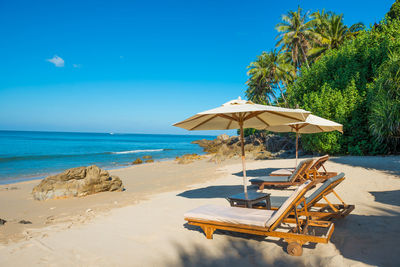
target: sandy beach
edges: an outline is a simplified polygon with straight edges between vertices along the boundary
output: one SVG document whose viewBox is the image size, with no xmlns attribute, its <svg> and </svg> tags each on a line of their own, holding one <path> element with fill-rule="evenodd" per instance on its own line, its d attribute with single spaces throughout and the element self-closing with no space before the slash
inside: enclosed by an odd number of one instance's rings
<svg viewBox="0 0 400 267">
<path fill-rule="evenodd" d="M 216 231 L 213 240 L 207 240 L 200 228 L 187 225 L 182 217 L 185 212 L 200 205 L 211 203 L 227 205 L 226 197 L 242 191 L 241 163 L 237 159 L 216 164 L 203 160 L 186 165 L 179 165 L 172 161 L 148 164 L 110 171 L 114 175 L 118 175 L 123 181 L 126 191 L 103 193 L 81 198 L 42 201 L 34 201 L 30 193 L 36 181 L 0 186 L 1 218 L 9 221 L 0 228 L 0 266 L 7 266 L 169 266 L 218 266 L 269 265 L 288 266 L 398 266 L 400 249 L 397 244 L 400 237 L 398 226 L 400 211 L 400 156 L 382 157 L 335 157 L 326 163 L 327 170 L 346 173 L 346 179 L 336 190 L 347 203 L 356 205 L 355 210 L 344 219 L 335 221 L 335 230 L 329 244 L 305 245 L 303 256 L 294 258 L 286 253 L 284 242 L 271 238 L 264 238 L 222 231 Z M 248 177 L 255 177 L 281 167 L 292 167 L 294 159 L 248 161 Z M 293 190 L 265 190 L 274 195 L 289 195 Z M 33 224 L 19 224 L 19 220 L 28 220 Z"/>
</svg>

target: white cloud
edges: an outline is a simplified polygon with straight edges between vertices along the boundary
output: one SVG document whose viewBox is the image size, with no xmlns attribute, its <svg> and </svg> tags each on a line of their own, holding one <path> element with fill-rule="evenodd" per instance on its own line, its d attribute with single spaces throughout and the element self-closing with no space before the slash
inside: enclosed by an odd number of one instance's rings
<svg viewBox="0 0 400 267">
<path fill-rule="evenodd" d="M 60 57 L 56 55 L 53 58 L 45 60 L 47 61 L 54 64 L 57 67 L 64 67 L 64 60 Z"/>
</svg>

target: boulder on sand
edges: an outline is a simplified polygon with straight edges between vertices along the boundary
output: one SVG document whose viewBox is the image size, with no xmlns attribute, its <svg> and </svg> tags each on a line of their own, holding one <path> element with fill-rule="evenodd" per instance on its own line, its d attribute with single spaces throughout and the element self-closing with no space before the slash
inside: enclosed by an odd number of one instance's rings
<svg viewBox="0 0 400 267">
<path fill-rule="evenodd" d="M 59 174 L 53 176 L 49 176 L 42 180 L 39 185 L 35 186 L 32 191 L 33 196 L 35 200 L 42 200 L 62 198 L 73 197 L 80 197 L 106 191 L 122 191 L 123 187 L 122 182 L 119 177 L 110 175 L 107 171 L 101 169 L 95 165 L 87 167 L 81 167 L 69 169 Z"/>
</svg>

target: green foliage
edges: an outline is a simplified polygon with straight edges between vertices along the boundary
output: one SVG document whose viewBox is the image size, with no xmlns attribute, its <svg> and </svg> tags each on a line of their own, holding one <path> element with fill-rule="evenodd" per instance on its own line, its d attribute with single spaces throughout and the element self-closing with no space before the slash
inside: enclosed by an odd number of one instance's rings
<svg viewBox="0 0 400 267">
<path fill-rule="evenodd" d="M 387 14 L 388 18 L 393 19 L 399 19 L 400 17 L 400 1 L 398 0 L 396 0 L 391 7 L 388 13 Z"/>
<path fill-rule="evenodd" d="M 400 151 L 400 69 L 400 54 L 398 50 L 396 53 L 391 53 L 388 60 L 383 64 L 379 70 L 377 79 L 373 87 L 370 88 L 372 98 L 371 105 L 371 113 L 369 117 L 370 128 L 377 141 L 382 144 L 383 149 L 389 152 L 393 152 Z"/>
<path fill-rule="evenodd" d="M 258 130 L 251 128 L 244 128 L 244 137 L 245 137 L 255 134 Z M 239 135 L 240 135 L 240 131 L 238 128 L 237 133 Z"/>
<path fill-rule="evenodd" d="M 400 111 L 397 100 L 393 100 L 393 95 L 388 94 L 388 85 L 385 81 L 389 80 L 387 68 L 385 62 L 389 60 L 389 50 L 400 54 L 400 24 L 398 20 L 381 23 L 380 29 L 361 32 L 355 39 L 347 41 L 337 49 L 329 51 L 309 68 L 302 68 L 301 74 L 294 83 L 287 90 L 287 96 L 290 106 L 295 107 L 297 104 L 319 116 L 336 121 L 344 125 L 344 134 L 330 133 L 303 135 L 302 144 L 306 150 L 328 153 L 340 153 L 361 155 L 388 152 L 390 146 L 392 151 L 394 147 L 386 144 L 393 144 L 393 140 L 398 140 L 398 136 Z M 391 86 L 398 96 L 398 84 L 393 77 Z M 394 68 L 393 74 L 397 73 L 398 69 Z M 369 126 L 369 122 L 374 122 L 373 126 Z"/>
</svg>

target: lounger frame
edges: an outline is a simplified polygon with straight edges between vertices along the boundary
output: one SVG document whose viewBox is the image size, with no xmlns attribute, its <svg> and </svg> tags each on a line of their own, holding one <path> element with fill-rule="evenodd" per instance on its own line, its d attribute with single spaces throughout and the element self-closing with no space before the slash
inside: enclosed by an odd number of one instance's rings
<svg viewBox="0 0 400 267">
<path fill-rule="evenodd" d="M 310 170 L 308 172 L 309 176 L 310 176 L 321 181 L 328 179 L 337 175 L 337 173 L 335 172 L 328 172 L 325 167 L 324 165 L 329 159 L 329 155 L 325 155 L 320 157 L 319 157 L 310 168 Z M 272 174 L 271 172 L 270 176 L 288 176 L 284 174 Z M 322 170 L 324 171 L 319 171 L 320 168 L 324 169 Z"/>
<path fill-rule="evenodd" d="M 313 163 L 312 159 L 311 161 L 304 163 L 301 167 L 297 173 L 290 181 L 284 182 L 273 181 L 269 182 L 265 181 L 255 182 L 256 181 L 251 181 L 252 184 L 258 185 L 260 190 L 263 190 L 266 186 L 269 187 L 276 187 L 285 188 L 291 186 L 297 185 L 301 185 L 303 183 L 307 180 L 312 180 L 312 177 L 309 172 L 310 168 L 313 164 Z"/>
<path fill-rule="evenodd" d="M 333 222 L 312 219 L 306 208 L 302 214 L 298 214 L 296 207 L 301 203 L 307 207 L 306 200 L 304 195 L 314 183 L 311 183 L 301 191 L 297 197 L 293 200 L 291 204 L 273 224 L 269 227 L 251 226 L 247 225 L 205 220 L 195 218 L 187 217 L 185 219 L 189 224 L 201 227 L 203 230 L 207 239 L 212 239 L 214 231 L 219 230 L 224 230 L 249 234 L 262 236 L 266 236 L 282 238 L 283 240 L 289 244 L 287 250 L 289 254 L 298 256 L 302 254 L 302 245 L 309 242 L 316 243 L 328 243 L 334 231 L 334 226 Z M 314 235 L 307 230 L 311 226 L 325 228 L 327 228 L 326 234 L 322 236 L 318 236 Z M 295 226 L 290 228 L 289 232 L 278 231 L 278 229 L 282 229 L 282 223 L 290 224 Z M 295 214 L 295 218 L 287 218 L 291 213 Z"/>
<path fill-rule="evenodd" d="M 309 202 L 307 206 L 303 206 L 301 209 L 297 209 L 297 213 L 301 215 L 309 214 L 313 219 L 324 220 L 330 220 L 334 218 L 344 218 L 349 214 L 355 209 L 355 205 L 350 205 L 345 203 L 335 191 L 336 186 L 342 182 L 346 177 L 342 177 L 331 184 L 326 188 L 319 194 Z M 333 194 L 342 204 L 334 204 L 326 198 L 329 194 Z M 317 203 L 324 198 L 326 203 Z M 279 207 L 271 207 L 271 210 L 275 210 L 279 209 Z M 293 217 L 294 213 L 291 214 Z M 318 210 L 313 210 L 316 208 Z"/>
</svg>

